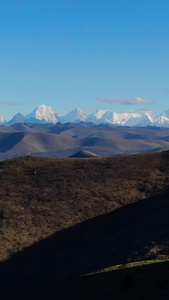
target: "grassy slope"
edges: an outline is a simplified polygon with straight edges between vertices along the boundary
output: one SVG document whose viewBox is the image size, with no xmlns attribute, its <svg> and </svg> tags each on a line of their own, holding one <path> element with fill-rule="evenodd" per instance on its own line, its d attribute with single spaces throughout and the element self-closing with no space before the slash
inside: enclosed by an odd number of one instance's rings
<svg viewBox="0 0 169 300">
<path fill-rule="evenodd" d="M 36 241 L 48 236 L 57 231 L 71 226 L 93 217 L 112 211 L 122 206 L 161 192 L 169 182 L 169 152 L 158 152 L 160 153 L 145 154 L 106 158 L 84 159 L 64 159 L 24 158 L 14 159 L 0 163 L 0 202 L 1 226 L 0 237 L 1 241 L 0 246 L 1 260 L 8 257 L 8 255 L 34 243 Z"/>
<path fill-rule="evenodd" d="M 10 290 L 28 289 L 26 293 L 30 295 L 29 299 L 80 299 L 83 292 L 87 299 L 111 299 L 112 295 L 117 299 L 159 299 L 163 299 L 163 292 L 167 294 L 168 282 L 164 279 L 168 274 L 168 264 L 156 266 L 137 266 L 129 277 L 124 270 L 107 272 L 107 268 L 102 274 L 95 274 L 90 276 L 67 280 L 62 283 L 53 284 L 57 279 L 76 274 L 84 273 L 122 263 L 126 263 L 130 260 L 137 260 L 151 258 L 165 259 L 169 257 L 168 231 L 169 225 L 168 211 L 169 159 L 169 151 L 147 154 L 106 158 L 84 159 L 61 159 L 23 158 L 0 162 L 0 229 L 1 238 L 0 245 L 1 261 L 13 253 L 8 261 L 0 265 L 0 289 L 9 289 L 9 299 L 15 299 Z M 14 254 L 15 252 L 33 244 L 41 239 L 41 241 L 26 250 Z M 148 279 L 153 271 L 153 275 L 149 285 Z M 160 280 L 159 274 L 163 274 Z"/>
<path fill-rule="evenodd" d="M 125 264 L 130 260 L 163 258 L 164 259 L 169 258 L 169 243 L 168 239 L 169 217 L 168 190 L 166 193 L 127 205 L 120 208 L 111 213 L 94 218 L 72 227 L 54 234 L 50 237 L 39 242 L 21 252 L 12 255 L 10 259 L 4 263 L 0 264 L 0 292 L 3 299 L 4 293 L 8 293 L 7 299 L 24 299 L 25 295 L 29 295 L 28 299 L 79 299 L 81 295 L 85 295 L 84 299 L 97 299 L 110 299 L 115 294 L 118 299 L 134 299 L 139 291 L 139 295 L 149 295 L 148 299 L 152 299 L 150 296 L 159 293 L 168 292 L 169 286 L 167 278 L 169 270 L 167 263 L 158 267 L 151 266 L 145 269 L 145 263 L 135 263 Z M 94 273 L 89 276 L 82 278 L 76 275 L 90 273 Z M 118 264 L 123 263 L 123 266 L 109 267 Z M 135 270 L 129 270 L 134 264 Z M 93 272 L 93 270 L 101 269 L 101 271 Z M 127 272 L 121 268 L 127 269 Z"/>
</svg>

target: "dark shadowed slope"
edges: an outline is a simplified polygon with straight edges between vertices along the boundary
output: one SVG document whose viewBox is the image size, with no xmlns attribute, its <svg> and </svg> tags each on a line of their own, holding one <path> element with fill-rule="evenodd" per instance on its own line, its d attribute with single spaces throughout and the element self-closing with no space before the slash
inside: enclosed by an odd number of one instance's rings
<svg viewBox="0 0 169 300">
<path fill-rule="evenodd" d="M 44 300 L 48 299 L 53 300 L 85 300 L 89 299 L 106 300 L 144 300 L 142 299 L 164 300 L 168 299 L 169 293 L 169 285 L 168 281 L 169 275 L 169 261 L 153 260 L 149 260 L 147 261 L 134 262 L 124 265 L 115 266 L 107 269 L 105 271 L 92 274 L 85 276 L 77 276 L 60 282 L 55 282 L 41 286 L 32 292 L 28 291 L 23 299 L 28 300 L 36 300 L 34 299 Z"/>
<path fill-rule="evenodd" d="M 40 133 L 34 132 L 30 132 L 24 131 L 26 132 L 18 132 L 9 134 L 5 134 L 1 133 L 0 139 L 1 138 L 0 152 L 3 152 L 11 154 L 26 154 L 29 152 L 33 153 L 38 152 L 45 152 L 57 150 L 64 150 L 68 148 L 74 148 L 77 146 L 78 142 L 74 139 L 54 134 L 53 135 L 48 133 L 38 132 Z"/>
<path fill-rule="evenodd" d="M 57 233 L 37 243 L 31 247 L 15 254 L 6 262 L 0 265 L 0 271 L 1 283 L 0 287 L 1 295 L 6 294 L 13 299 L 16 294 L 16 298 L 25 291 L 28 292 L 41 288 L 48 284 L 61 279 L 80 274 L 91 272 L 98 269 L 137 260 L 163 258 L 169 258 L 169 242 L 168 238 L 169 234 L 169 189 L 156 196 L 127 205 L 112 212 L 87 221 Z"/>
<path fill-rule="evenodd" d="M 23 138 L 25 134 L 24 132 L 20 132 L 18 133 L 0 133 L 0 152 L 5 153 L 11 151 L 13 151 L 13 148 L 22 141 Z"/>
</svg>

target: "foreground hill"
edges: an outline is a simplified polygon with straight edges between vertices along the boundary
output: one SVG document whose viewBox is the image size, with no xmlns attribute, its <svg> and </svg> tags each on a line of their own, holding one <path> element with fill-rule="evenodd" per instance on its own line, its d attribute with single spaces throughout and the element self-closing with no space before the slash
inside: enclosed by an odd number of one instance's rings
<svg viewBox="0 0 169 300">
<path fill-rule="evenodd" d="M 169 258 L 169 243 L 168 236 L 169 220 L 168 216 L 169 212 L 168 195 L 168 190 L 157 196 L 152 197 L 120 208 L 110 213 L 86 221 L 69 228 L 56 233 L 49 237 L 24 250 L 13 255 L 7 262 L 0 265 L 0 275 L 1 279 L 0 290 L 3 294 L 4 289 L 9 289 L 9 294 L 17 295 L 17 300 L 22 293 L 30 293 L 31 290 L 42 291 L 52 284 L 55 291 L 53 295 L 52 299 L 64 299 L 62 295 L 67 295 L 66 299 L 70 299 L 70 285 L 69 281 L 65 292 L 65 284 L 61 290 L 60 298 L 55 298 L 57 294 L 58 285 L 57 281 L 64 280 L 73 276 L 92 272 L 99 269 L 109 267 L 118 264 L 125 264 L 129 261 L 145 259 L 164 259 Z M 71 299 L 78 298 L 76 295 L 77 291 L 79 297 L 85 287 L 78 290 L 76 283 L 77 277 L 71 288 L 71 294 L 77 297 L 72 296 Z M 94 289 L 96 294 L 100 291 L 100 286 Z M 90 285 L 90 280 L 85 279 Z M 126 285 L 131 283 L 126 280 Z M 29 299 L 35 299 L 32 295 Z M 132 276 L 134 281 L 136 276 Z M 41 299 L 46 299 L 44 295 Z M 161 278 L 162 282 L 167 283 Z M 54 280 L 57 284 L 53 285 Z M 90 296 L 89 291 L 86 295 Z M 100 283 L 104 286 L 104 282 Z M 84 280 L 81 280 L 82 284 Z"/>
<path fill-rule="evenodd" d="M 8 255 L 21 249 L 59 230 L 69 227 L 86 220 L 115 210 L 120 207 L 157 194 L 162 192 L 169 185 L 169 151 L 163 152 L 104 158 L 84 159 L 80 158 L 66 159 L 23 157 L 6 161 L 0 163 L 0 189 L 1 237 L 4 243 L 0 243 L 0 250 L 1 258 L 7 258 Z"/>
<path fill-rule="evenodd" d="M 45 298 L 35 297 L 35 299 L 62 299 L 63 290 L 57 283 L 53 288 L 53 283 L 73 276 L 92 272 L 101 268 L 105 268 L 135 260 L 150 259 L 169 259 L 169 247 L 168 236 L 169 220 L 168 216 L 169 210 L 169 151 L 162 152 L 105 158 L 87 158 L 61 159 L 26 157 L 0 162 L 0 251 L 1 255 L 0 274 L 0 292 L 3 299 L 18 299 L 30 293 L 30 299 L 34 299 L 34 295 L 46 289 L 51 285 L 57 295 L 57 288 L 61 290 L 60 298 Z M 75 297 L 67 295 L 65 299 L 75 299 Z M 68 280 L 67 285 L 68 291 L 70 287 Z"/>
<path fill-rule="evenodd" d="M 82 276 L 78 276 L 61 281 L 40 286 L 32 292 L 28 291 L 25 295 L 26 300 L 30 299 L 33 300 L 35 299 L 44 300 L 48 299 L 53 300 L 71 300 L 69 299 L 75 300 L 97 299 L 101 300 L 105 299 L 126 300 L 133 300 L 137 299 L 140 300 L 144 299 L 163 300 L 168 299 L 169 293 L 168 276 L 169 278 L 169 262 L 166 260 L 150 260 L 146 261 L 141 261 L 112 267 L 90 274 Z"/>
</svg>

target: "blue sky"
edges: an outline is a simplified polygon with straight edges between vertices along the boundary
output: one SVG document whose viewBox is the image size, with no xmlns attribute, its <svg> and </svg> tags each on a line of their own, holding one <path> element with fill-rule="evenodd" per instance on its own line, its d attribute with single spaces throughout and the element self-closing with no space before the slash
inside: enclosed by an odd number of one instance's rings
<svg viewBox="0 0 169 300">
<path fill-rule="evenodd" d="M 41 104 L 49 105 L 57 112 L 63 114 L 77 107 L 84 109 L 88 114 L 100 109 L 109 109 L 116 112 L 122 112 L 132 110 L 149 110 L 157 114 L 169 109 L 169 4 L 168 0 L 155 1 L 151 0 L 60 0 L 0 0 L 0 112 L 8 121 L 15 113 L 20 112 L 25 115 Z"/>
</svg>

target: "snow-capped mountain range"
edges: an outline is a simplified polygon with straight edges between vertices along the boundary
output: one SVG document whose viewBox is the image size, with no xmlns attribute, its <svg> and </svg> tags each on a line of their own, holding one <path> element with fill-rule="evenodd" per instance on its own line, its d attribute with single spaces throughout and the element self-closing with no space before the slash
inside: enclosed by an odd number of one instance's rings
<svg viewBox="0 0 169 300">
<path fill-rule="evenodd" d="M 7 122 L 4 117 L 5 116 L 0 115 L 0 125 L 12 125 L 18 123 L 52 123 L 54 124 L 59 122 L 64 123 L 72 122 L 72 123 L 84 121 L 85 122 L 92 122 L 96 124 L 107 123 L 113 124 L 119 126 L 140 126 L 138 127 L 152 126 L 169 127 L 169 109 L 157 117 L 153 119 L 148 112 L 131 112 L 119 113 L 113 112 L 109 110 L 99 110 L 92 114 L 86 115 L 81 109 L 77 108 L 73 110 L 64 116 L 62 116 L 54 111 L 51 107 L 43 104 L 34 109 L 33 112 L 28 114 L 24 116 L 20 113 L 16 114 L 11 120 Z"/>
</svg>

